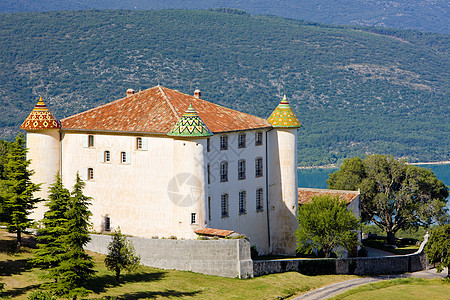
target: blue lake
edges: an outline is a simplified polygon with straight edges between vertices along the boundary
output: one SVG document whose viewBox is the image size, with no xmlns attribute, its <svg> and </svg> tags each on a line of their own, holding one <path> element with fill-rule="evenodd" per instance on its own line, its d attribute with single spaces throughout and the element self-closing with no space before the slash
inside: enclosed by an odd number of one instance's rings
<svg viewBox="0 0 450 300">
<path fill-rule="evenodd" d="M 335 168 L 331 169 L 298 169 L 298 183 L 299 187 L 308 188 L 327 188 L 326 180 L 328 179 L 328 175 L 332 172 L 336 171 L 338 169 Z M 420 166 L 428 169 L 432 169 L 438 179 L 444 182 L 445 185 L 450 186 L 450 164 L 440 164 L 436 165 L 422 165 Z M 449 199 L 449 208 L 450 206 L 450 196 Z"/>
</svg>

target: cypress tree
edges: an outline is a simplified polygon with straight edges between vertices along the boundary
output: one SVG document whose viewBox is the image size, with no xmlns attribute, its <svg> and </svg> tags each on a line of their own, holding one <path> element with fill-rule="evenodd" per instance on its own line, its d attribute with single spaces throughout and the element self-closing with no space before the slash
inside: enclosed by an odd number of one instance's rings
<svg viewBox="0 0 450 300">
<path fill-rule="evenodd" d="M 40 185 L 32 183 L 30 178 L 34 172 L 27 169 L 32 161 L 26 159 L 27 150 L 25 146 L 25 139 L 23 135 L 19 134 L 14 142 L 10 144 L 9 150 L 6 155 L 6 162 L 4 166 L 4 180 L 1 181 L 0 192 L 3 204 L 3 211 L 7 224 L 7 230 L 12 233 L 16 233 L 16 248 L 19 250 L 22 242 L 22 233 L 26 233 L 26 229 L 32 225 L 29 215 L 34 208 L 37 202 L 42 201 L 32 195 L 40 189 Z"/>
</svg>

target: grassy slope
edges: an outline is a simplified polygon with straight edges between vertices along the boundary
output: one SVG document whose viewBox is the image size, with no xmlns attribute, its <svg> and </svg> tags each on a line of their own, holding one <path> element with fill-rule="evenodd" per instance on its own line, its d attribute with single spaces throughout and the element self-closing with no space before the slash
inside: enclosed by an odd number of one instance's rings
<svg viewBox="0 0 450 300">
<path fill-rule="evenodd" d="M 3 100 L 0 104 L 0 110 L 4 112 L 0 121 L 0 137 L 11 137 L 36 103 L 38 96 L 42 95 L 54 114 L 60 118 L 123 97 L 126 88 L 143 89 L 159 84 L 188 93 L 199 87 L 205 99 L 266 118 L 285 92 L 304 127 L 299 133 L 299 163 L 305 165 L 335 162 L 347 157 L 369 153 L 383 153 L 425 161 L 450 159 L 450 146 L 446 141 L 450 130 L 448 120 L 450 112 L 448 102 L 450 60 L 448 54 L 449 36 L 397 30 L 327 26 L 267 16 L 233 15 L 207 11 L 81 11 L 42 13 L 0 14 L 0 94 Z"/>
<path fill-rule="evenodd" d="M 211 299 L 215 298 L 226 299 L 274 299 L 278 297 L 288 297 L 292 295 L 297 295 L 316 288 L 338 282 L 352 279 L 358 277 L 346 275 L 308 276 L 293 272 L 269 275 L 247 280 L 243 280 L 204 275 L 190 272 L 157 269 L 148 267 L 141 267 L 136 274 L 125 274 L 122 281 L 119 285 L 115 284 L 113 273 L 106 270 L 103 263 L 104 255 L 92 253 L 95 260 L 97 273 L 88 286 L 95 292 L 90 298 L 108 297 L 115 296 L 123 299 L 166 298 L 170 297 L 177 298 Z M 27 295 L 39 286 L 43 282 L 39 277 L 44 271 L 33 268 L 27 263 L 27 259 L 32 258 L 32 249 L 25 247 L 20 254 L 8 254 L 7 249 L 13 237 L 0 229 L 0 282 L 6 283 L 5 290 L 0 297 L 11 297 L 15 299 L 26 299 Z"/>
</svg>

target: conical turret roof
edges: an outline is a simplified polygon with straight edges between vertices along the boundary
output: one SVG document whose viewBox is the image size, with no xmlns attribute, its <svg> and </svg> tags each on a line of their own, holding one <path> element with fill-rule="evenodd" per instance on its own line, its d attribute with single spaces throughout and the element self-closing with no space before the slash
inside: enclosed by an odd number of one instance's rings
<svg viewBox="0 0 450 300">
<path fill-rule="evenodd" d="M 51 113 L 43 101 L 41 96 L 39 101 L 26 119 L 23 123 L 20 128 L 26 130 L 31 130 L 54 129 L 61 129 L 61 124 Z"/>
<path fill-rule="evenodd" d="M 284 95 L 283 99 L 272 113 L 268 119 L 268 122 L 272 124 L 273 127 L 278 128 L 299 128 L 303 126 L 299 121 L 295 115 L 288 102 L 285 95 Z"/>
<path fill-rule="evenodd" d="M 207 137 L 213 135 L 211 132 L 199 116 L 191 104 L 190 104 L 188 108 L 184 114 L 179 119 L 172 129 L 168 133 L 169 136 L 184 137 Z"/>
</svg>

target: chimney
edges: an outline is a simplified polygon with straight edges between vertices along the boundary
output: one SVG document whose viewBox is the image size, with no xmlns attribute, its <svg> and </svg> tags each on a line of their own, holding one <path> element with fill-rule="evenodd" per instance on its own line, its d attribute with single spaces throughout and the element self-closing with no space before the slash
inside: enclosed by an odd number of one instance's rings
<svg viewBox="0 0 450 300">
<path fill-rule="evenodd" d="M 201 91 L 198 89 L 197 88 L 194 92 L 194 96 L 195 98 L 199 98 L 200 100 L 201 95 Z"/>
<path fill-rule="evenodd" d="M 126 92 L 127 97 L 132 96 L 135 92 L 135 90 L 134 90 L 130 88 L 130 90 L 129 88 Z"/>
</svg>

